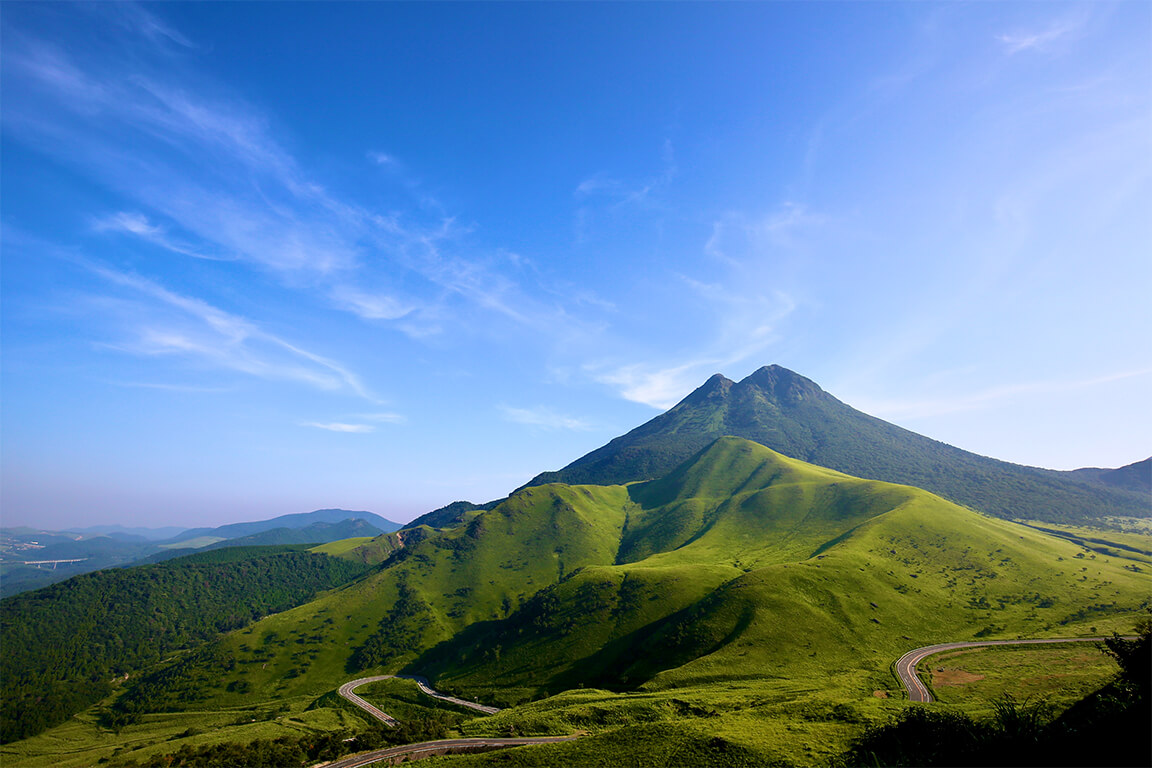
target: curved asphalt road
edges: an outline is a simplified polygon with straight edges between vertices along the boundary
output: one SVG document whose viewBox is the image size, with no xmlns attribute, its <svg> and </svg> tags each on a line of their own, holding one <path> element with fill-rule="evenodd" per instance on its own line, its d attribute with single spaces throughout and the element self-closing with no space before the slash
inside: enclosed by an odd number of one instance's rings
<svg viewBox="0 0 1152 768">
<path fill-rule="evenodd" d="M 411 755 L 419 757 L 447 753 L 451 751 L 478 751 L 534 744 L 553 743 L 573 740 L 579 736 L 568 736 L 501 738 L 472 738 L 439 740 L 392 747 L 351 756 L 326 764 L 324 768 L 357 768 L 381 761 Z M 399 724 L 397 720 L 354 693 L 355 688 L 368 683 L 389 679 L 409 679 L 414 681 L 423 693 L 432 697 L 488 714 L 499 712 L 499 708 L 488 706 L 439 693 L 430 687 L 423 677 L 397 675 L 382 675 L 356 679 L 345 683 L 338 690 L 339 695 L 390 727 L 395 727 Z"/>
<path fill-rule="evenodd" d="M 453 739 L 425 742 L 377 750 L 347 757 L 325 764 L 323 768 L 359 768 L 381 761 L 410 755 L 423 756 L 453 752 L 459 752 L 495 749 L 525 745 L 561 742 L 575 740 L 579 736 L 499 738 L 477 738 Z"/>
<path fill-rule="evenodd" d="M 398 721 L 354 693 L 354 689 L 362 685 L 373 682 L 390 679 L 409 679 L 414 681 L 423 693 L 434 698 L 460 706 L 473 709 L 486 714 L 494 714 L 500 711 L 499 708 L 488 706 L 446 695 L 432 689 L 428 684 L 426 679 L 417 676 L 395 675 L 382 675 L 356 679 L 345 683 L 338 689 L 338 694 L 351 703 L 372 715 L 390 727 L 398 726 Z"/>
<path fill-rule="evenodd" d="M 460 706 L 473 709 L 486 714 L 494 714 L 499 712 L 500 708 L 484 705 L 439 693 L 430 687 L 426 679 L 418 676 L 402 675 L 394 676 L 400 679 L 409 679 L 415 681 L 420 690 L 428 696 Z"/>
<path fill-rule="evenodd" d="M 390 727 L 396 727 L 399 723 L 393 718 L 354 693 L 354 689 L 365 684 L 387 679 L 391 679 L 395 676 L 387 675 L 361 678 L 344 683 L 338 690 L 339 695 Z"/>
<path fill-rule="evenodd" d="M 901 682 L 908 692 L 910 700 L 914 702 L 930 703 L 934 700 L 930 692 L 916 674 L 916 665 L 927 657 L 945 651 L 963 648 L 999 645 L 1045 644 L 1077 642 L 1102 642 L 1104 637 L 1093 637 L 1091 638 L 1008 640 L 998 640 L 944 643 L 915 649 L 903 655 L 896 663 L 896 672 Z"/>
</svg>

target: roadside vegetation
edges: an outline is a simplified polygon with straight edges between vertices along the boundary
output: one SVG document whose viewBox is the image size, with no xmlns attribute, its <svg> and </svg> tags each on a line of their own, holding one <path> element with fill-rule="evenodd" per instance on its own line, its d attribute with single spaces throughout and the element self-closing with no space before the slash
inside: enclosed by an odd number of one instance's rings
<svg viewBox="0 0 1152 768">
<path fill-rule="evenodd" d="M 1148 723 L 1152 721 L 1149 688 L 1152 683 L 1152 618 L 1138 623 L 1139 638 L 1127 641 L 1116 634 L 1105 642 L 1104 650 L 1120 668 L 1112 680 L 1062 712 L 1045 698 L 1021 700 L 1007 692 L 994 701 L 992 713 L 978 718 L 948 707 L 915 706 L 905 709 L 895 721 L 871 729 L 840 762 L 844 766 L 866 765 L 889 766 L 1144 766 L 1152 764 L 1152 749 L 1148 737 Z"/>
<path fill-rule="evenodd" d="M 195 746 L 185 743 L 174 751 L 153 750 L 149 755 L 137 759 L 123 754 L 100 763 L 111 768 L 146 768 L 159 765 L 168 768 L 228 768 L 236 766 L 249 766 L 269 768 L 304 768 L 352 753 L 418 742 L 447 738 L 449 734 L 446 717 L 432 715 L 404 721 L 397 728 L 388 728 L 380 724 L 370 724 L 361 729 L 314 732 L 303 735 L 284 735 L 273 738 L 260 738 L 247 743 L 223 742 Z"/>
</svg>

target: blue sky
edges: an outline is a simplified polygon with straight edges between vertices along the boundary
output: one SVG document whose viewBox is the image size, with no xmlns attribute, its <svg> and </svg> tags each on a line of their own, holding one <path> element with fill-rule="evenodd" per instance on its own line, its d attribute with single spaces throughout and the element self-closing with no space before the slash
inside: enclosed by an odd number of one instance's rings
<svg viewBox="0 0 1152 768">
<path fill-rule="evenodd" d="M 99 523 L 208 525 L 326 507 L 368 509 L 400 522 L 456 499 L 496 499 L 545 469 L 556 469 L 669 407 L 716 371 L 736 380 L 770 362 L 793 368 L 855 407 L 943 441 L 1008 461 L 1057 468 L 1124 465 L 1150 454 L 1152 231 L 1152 7 L 1149 3 L 189 3 L 5 3 L 2 12 L 3 524 L 54 527 Z"/>
</svg>

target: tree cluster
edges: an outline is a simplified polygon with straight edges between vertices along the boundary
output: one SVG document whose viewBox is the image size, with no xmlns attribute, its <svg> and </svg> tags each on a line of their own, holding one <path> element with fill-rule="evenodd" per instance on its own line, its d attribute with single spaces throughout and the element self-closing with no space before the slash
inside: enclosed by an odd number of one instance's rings
<svg viewBox="0 0 1152 768">
<path fill-rule="evenodd" d="M 114 683 L 136 675 L 175 650 L 191 648 L 263 616 L 301 604 L 320 591 L 343 584 L 364 572 L 365 566 L 336 558 L 304 552 L 289 552 L 231 562 L 187 563 L 178 560 L 155 565 L 99 571 L 0 601 L 0 691 L 0 744 L 28 737 L 61 722 L 110 694 Z"/>
</svg>

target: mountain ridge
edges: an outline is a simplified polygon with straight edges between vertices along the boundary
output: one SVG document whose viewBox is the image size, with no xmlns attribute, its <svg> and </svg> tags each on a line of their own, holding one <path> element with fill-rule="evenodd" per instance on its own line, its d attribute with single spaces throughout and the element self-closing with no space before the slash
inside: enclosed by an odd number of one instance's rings
<svg viewBox="0 0 1152 768">
<path fill-rule="evenodd" d="M 717 373 L 669 410 L 556 471 L 540 473 L 524 487 L 554 482 L 602 484 L 627 483 L 659 477 L 718 437 L 730 435 L 751 440 L 794 458 L 859 477 L 922 487 L 945 498 L 998 517 L 1068 522 L 1111 515 L 1145 517 L 1152 515 L 1152 501 L 1124 481 L 1135 471 L 1102 470 L 1096 475 L 1080 470 L 1068 472 L 1019 465 L 975 454 L 897 426 L 848 406 L 803 376 L 776 364 L 762 367 L 737 383 Z"/>
<path fill-rule="evenodd" d="M 365 511 L 355 511 L 333 508 L 315 510 L 311 512 L 287 514 L 268 519 L 227 524 L 222 526 L 189 529 L 162 543 L 171 544 L 203 536 L 216 536 L 226 539 L 233 539 L 261 533 L 277 528 L 300 529 L 316 523 L 339 523 L 349 519 L 359 519 L 364 520 L 385 533 L 400 529 L 401 525 L 373 513 Z"/>
</svg>

